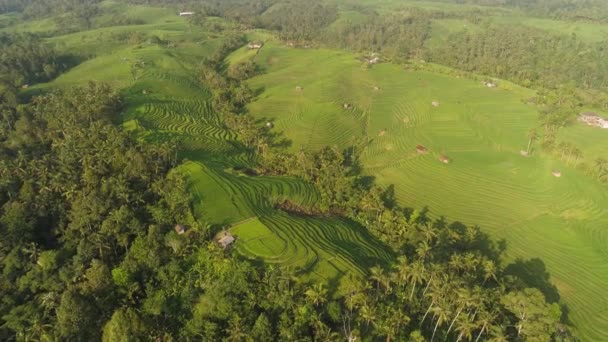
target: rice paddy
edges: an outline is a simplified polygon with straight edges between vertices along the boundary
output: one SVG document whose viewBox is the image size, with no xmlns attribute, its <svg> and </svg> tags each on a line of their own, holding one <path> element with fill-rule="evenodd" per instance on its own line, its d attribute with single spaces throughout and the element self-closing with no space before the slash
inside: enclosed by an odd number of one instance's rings
<svg viewBox="0 0 608 342">
<path fill-rule="evenodd" d="M 264 90 L 249 108 L 253 114 L 273 121 L 276 129 L 292 140 L 292 149 L 316 149 L 323 145 L 356 146 L 360 149 L 365 172 L 383 186 L 395 185 L 396 197 L 401 205 L 420 209 L 427 208 L 432 216 L 479 226 L 493 237 L 506 240 L 508 260 L 539 258 L 545 263 L 553 283 L 558 288 L 562 303 L 568 306 L 572 320 L 585 340 L 606 340 L 608 336 L 604 322 L 608 321 L 608 301 L 600 294 L 608 291 L 608 214 L 608 191 L 596 181 L 550 157 L 537 152 L 526 158 L 519 154 L 527 146 L 526 132 L 536 125 L 537 111 L 522 100 L 534 95 L 531 91 L 511 85 L 491 89 L 477 81 L 424 71 L 408 71 L 395 65 L 381 64 L 364 70 L 354 55 L 328 50 L 291 49 L 270 42 L 255 58 L 268 72 L 251 80 L 250 87 Z M 597 154 L 608 138 L 599 130 L 585 139 Z M 416 153 L 416 145 L 426 146 L 428 153 Z M 551 174 L 560 169 L 562 176 L 558 179 Z M 448 156 L 449 163 L 440 162 L 440 156 Z M 294 91 L 296 85 L 303 87 L 301 92 Z M 567 130 L 566 134 L 576 134 L 576 130 Z M 346 109 L 344 103 L 353 104 Z"/>
</svg>

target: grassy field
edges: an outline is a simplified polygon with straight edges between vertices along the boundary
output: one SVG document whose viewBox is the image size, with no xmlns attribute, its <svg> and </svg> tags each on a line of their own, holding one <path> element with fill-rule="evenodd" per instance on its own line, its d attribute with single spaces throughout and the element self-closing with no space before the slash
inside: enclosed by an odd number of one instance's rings
<svg viewBox="0 0 608 342">
<path fill-rule="evenodd" d="M 608 321 L 608 300 L 599 294 L 608 292 L 608 240 L 607 189 L 581 173 L 535 151 L 527 159 L 518 153 L 527 148 L 526 132 L 536 125 L 537 111 L 522 100 L 532 95 L 531 91 L 513 86 L 490 89 L 476 81 L 423 71 L 407 71 L 395 65 L 382 64 L 365 70 L 354 55 L 338 51 L 294 49 L 269 42 L 255 58 L 268 72 L 251 80 L 250 86 L 263 92 L 249 108 L 254 115 L 275 122 L 275 128 L 293 141 L 291 149 L 315 149 L 327 144 L 344 147 L 355 145 L 362 149 L 364 170 L 383 186 L 395 185 L 396 197 L 402 205 L 418 208 L 428 208 L 433 216 L 445 215 L 447 219 L 479 226 L 497 239 L 506 239 L 508 260 L 541 258 L 559 292 L 584 340 L 607 340 L 608 334 L 604 322 Z M 595 130 L 580 143 L 594 146 L 599 154 L 606 141 L 606 132 Z M 420 156 L 414 149 L 420 144 L 428 148 L 429 153 Z M 575 139 L 586 127 L 578 127 L 567 133 Z M 438 160 L 442 154 L 452 161 L 446 165 Z M 552 175 L 552 170 L 560 170 L 563 175 L 560 179 Z M 344 109 L 343 104 L 350 104 L 352 108 Z"/>
</svg>

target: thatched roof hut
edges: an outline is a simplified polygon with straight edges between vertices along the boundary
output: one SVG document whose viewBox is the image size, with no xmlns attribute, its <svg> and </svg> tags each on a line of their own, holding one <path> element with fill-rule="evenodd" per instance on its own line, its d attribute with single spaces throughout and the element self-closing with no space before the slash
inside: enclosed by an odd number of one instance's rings
<svg viewBox="0 0 608 342">
<path fill-rule="evenodd" d="M 348 109 L 352 108 L 352 104 L 346 103 L 344 103 L 343 106 L 344 109 Z"/>
<path fill-rule="evenodd" d="M 303 87 L 301 86 L 296 86 L 295 89 L 297 91 L 303 91 Z"/>
<path fill-rule="evenodd" d="M 218 238 L 218 243 L 222 248 L 226 248 L 230 246 L 236 240 L 234 236 L 227 232 L 219 239 Z"/>
<path fill-rule="evenodd" d="M 552 174 L 553 176 L 558 178 L 562 176 L 562 175 L 561 171 L 557 170 L 553 170 L 555 171 L 552 171 Z"/>
<path fill-rule="evenodd" d="M 416 147 L 416 151 L 420 154 L 424 154 L 428 153 L 428 149 L 425 146 L 421 145 L 417 145 Z"/>
<path fill-rule="evenodd" d="M 450 158 L 444 155 L 442 155 L 439 157 L 439 161 L 445 164 L 448 164 L 452 161 L 449 159 Z"/>
<path fill-rule="evenodd" d="M 440 102 L 438 101 L 432 101 L 432 103 L 431 103 L 433 107 L 438 107 L 440 106 Z"/>
</svg>

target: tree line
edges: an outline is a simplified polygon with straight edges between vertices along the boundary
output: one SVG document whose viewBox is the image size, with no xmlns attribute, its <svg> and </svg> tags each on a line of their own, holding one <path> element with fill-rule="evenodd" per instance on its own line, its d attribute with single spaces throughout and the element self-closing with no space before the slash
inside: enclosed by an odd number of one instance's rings
<svg viewBox="0 0 608 342">
<path fill-rule="evenodd" d="M 48 47 L 44 44 L 35 36 L 28 34 L 12 34 L 0 33 L 0 48 L 3 52 L 0 55 L 0 80 L 15 87 L 19 87 L 34 83 L 49 81 L 71 66 L 76 62 L 74 56 L 62 55 L 58 54 L 54 49 Z"/>
</svg>

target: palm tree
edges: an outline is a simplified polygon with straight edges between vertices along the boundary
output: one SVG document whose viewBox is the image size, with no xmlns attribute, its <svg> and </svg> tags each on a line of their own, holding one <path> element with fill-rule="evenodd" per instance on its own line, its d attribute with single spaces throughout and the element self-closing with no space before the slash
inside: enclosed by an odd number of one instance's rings
<svg viewBox="0 0 608 342">
<path fill-rule="evenodd" d="M 495 262 L 487 258 L 482 261 L 482 265 L 484 274 L 484 280 L 481 286 L 485 285 L 485 284 L 488 280 L 493 279 L 497 282 L 497 275 L 496 277 L 497 268 Z"/>
<path fill-rule="evenodd" d="M 424 261 L 430 252 L 431 248 L 427 242 L 425 241 L 421 241 L 423 242 L 419 243 L 417 249 L 416 247 L 416 252 L 420 258 L 420 259 Z"/>
<path fill-rule="evenodd" d="M 415 292 L 416 284 L 418 283 L 422 283 L 424 279 L 424 271 L 425 273 L 424 265 L 419 261 L 415 261 L 412 265 L 410 269 L 409 278 L 409 280 L 412 284 L 412 290 L 410 296 L 410 300 L 412 300 L 414 292 Z"/>
<path fill-rule="evenodd" d="M 427 244 L 432 244 L 437 236 L 438 235 L 437 231 L 434 227 L 432 222 L 428 222 L 427 224 L 423 225 L 419 228 L 421 233 L 424 237 Z"/>
<path fill-rule="evenodd" d="M 397 284 L 401 287 L 405 286 L 405 285 L 409 278 L 410 266 L 408 263 L 407 257 L 405 256 L 400 256 L 398 259 L 397 264 L 393 267 L 396 269 L 395 276 L 396 281 L 397 279 Z"/>
<path fill-rule="evenodd" d="M 313 287 L 307 290 L 305 293 L 306 296 L 309 301 L 316 306 L 317 306 L 326 302 L 327 300 L 327 290 L 324 283 L 319 283 L 314 285 L 313 286 Z"/>
<path fill-rule="evenodd" d="M 481 329 L 478 334 L 476 339 L 475 342 L 478 342 L 484 332 L 487 332 L 491 328 L 495 318 L 495 314 L 487 312 L 488 311 L 482 311 L 479 315 L 478 323 L 481 325 Z"/>
<path fill-rule="evenodd" d="M 455 330 L 459 332 L 457 339 L 457 342 L 458 342 L 463 338 L 470 340 L 472 339 L 472 333 L 476 326 L 475 325 L 472 321 L 471 317 L 467 314 L 465 314 L 459 319 L 457 324 Z"/>
<path fill-rule="evenodd" d="M 375 266 L 370 269 L 371 276 L 370 274 L 370 279 L 374 280 L 376 283 L 377 287 L 377 291 L 379 291 L 380 284 L 383 282 L 385 276 L 384 275 L 384 271 L 381 267 L 377 266 Z"/>
<path fill-rule="evenodd" d="M 456 300 L 456 304 L 460 306 L 459 307 L 456 314 L 449 327 L 447 331 L 448 335 L 451 330 L 454 324 L 458 318 L 462 311 L 464 309 L 469 305 L 470 305 L 472 298 L 471 294 L 468 288 L 461 288 L 457 290 L 456 291 L 457 298 Z"/>
<path fill-rule="evenodd" d="M 432 309 L 433 313 L 433 316 L 437 319 L 433 332 L 431 340 L 431 342 L 433 341 L 438 327 L 447 321 L 450 314 L 449 310 L 448 310 L 446 305 L 437 305 Z"/>
<path fill-rule="evenodd" d="M 366 325 L 366 327 L 369 327 L 370 323 L 375 323 L 375 322 L 377 318 L 376 314 L 376 310 L 374 306 L 371 306 L 367 304 L 365 304 L 360 308 L 359 313 L 360 317 L 365 321 Z"/>
</svg>

